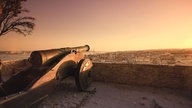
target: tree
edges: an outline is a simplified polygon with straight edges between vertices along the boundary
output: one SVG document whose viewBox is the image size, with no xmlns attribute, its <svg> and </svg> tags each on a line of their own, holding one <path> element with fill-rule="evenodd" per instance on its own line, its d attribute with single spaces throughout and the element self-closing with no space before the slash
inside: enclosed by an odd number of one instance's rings
<svg viewBox="0 0 192 108">
<path fill-rule="evenodd" d="M 2 36 L 12 31 L 19 33 L 25 36 L 30 34 L 34 28 L 35 25 L 34 20 L 35 22 L 35 18 L 31 17 L 24 17 L 23 18 L 22 13 L 29 12 L 29 11 L 23 8 L 22 5 L 23 1 L 24 2 L 28 0 L 0 0 L 0 7 L 2 12 L 0 12 L 0 36 Z"/>
</svg>

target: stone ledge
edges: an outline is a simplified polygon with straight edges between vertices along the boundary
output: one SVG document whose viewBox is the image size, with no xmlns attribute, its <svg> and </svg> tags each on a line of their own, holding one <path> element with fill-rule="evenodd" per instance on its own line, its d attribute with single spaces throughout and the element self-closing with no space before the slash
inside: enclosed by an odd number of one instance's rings
<svg viewBox="0 0 192 108">
<path fill-rule="evenodd" d="M 151 65 L 131 64 L 125 64 L 105 63 L 94 63 L 93 69 L 94 77 L 93 79 L 97 81 L 108 82 L 126 84 L 133 85 L 148 86 L 165 88 L 169 88 L 185 90 L 192 90 L 192 66 L 175 66 L 155 65 Z"/>
</svg>

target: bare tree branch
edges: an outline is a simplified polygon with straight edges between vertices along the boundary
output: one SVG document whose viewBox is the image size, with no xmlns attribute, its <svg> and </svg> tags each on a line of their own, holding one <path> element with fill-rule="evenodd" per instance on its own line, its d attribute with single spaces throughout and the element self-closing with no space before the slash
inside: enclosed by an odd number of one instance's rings
<svg viewBox="0 0 192 108">
<path fill-rule="evenodd" d="M 25 36 L 31 34 L 31 33 L 33 30 L 35 25 L 34 20 L 35 22 L 35 18 L 31 17 L 25 17 L 19 16 L 22 14 L 20 13 L 28 12 L 29 12 L 29 11 L 25 9 L 23 9 L 22 5 L 21 7 L 22 2 L 27 1 L 25 0 L 0 0 L 0 5 L 2 8 L 2 13 L 0 17 L 0 36 L 2 36 L 12 31 L 16 32 L 17 33 L 21 34 Z"/>
</svg>

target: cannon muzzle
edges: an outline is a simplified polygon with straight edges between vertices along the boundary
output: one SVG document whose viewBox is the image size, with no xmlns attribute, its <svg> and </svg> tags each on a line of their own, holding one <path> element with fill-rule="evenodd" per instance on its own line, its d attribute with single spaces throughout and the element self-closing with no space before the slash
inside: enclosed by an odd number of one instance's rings
<svg viewBox="0 0 192 108">
<path fill-rule="evenodd" d="M 40 66 L 47 63 L 58 59 L 58 58 L 68 54 L 72 52 L 81 53 L 81 52 L 85 52 L 90 50 L 90 47 L 87 45 L 83 46 L 75 47 L 70 47 L 55 49 L 45 50 L 33 51 L 30 56 L 29 60 L 33 66 Z"/>
</svg>

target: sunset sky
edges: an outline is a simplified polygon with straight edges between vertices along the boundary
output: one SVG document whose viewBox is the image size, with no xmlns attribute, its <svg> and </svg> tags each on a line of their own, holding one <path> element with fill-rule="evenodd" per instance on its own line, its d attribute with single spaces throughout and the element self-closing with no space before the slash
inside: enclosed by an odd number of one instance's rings
<svg viewBox="0 0 192 108">
<path fill-rule="evenodd" d="M 180 48 L 192 48 L 192 0 L 29 0 L 23 5 L 31 12 L 25 15 L 32 16 L 36 18 L 36 26 L 32 34 L 25 37 L 22 35 L 14 33 L 10 33 L 4 36 L 0 37 L 0 50 L 11 50 L 15 51 L 26 50 L 53 49 L 52 48 L 68 47 L 85 45 L 86 44 L 90 45 L 92 50 L 97 51 L 115 51 L 132 50 L 155 49 Z"/>
</svg>

